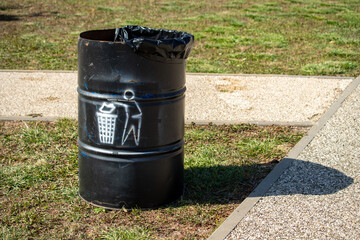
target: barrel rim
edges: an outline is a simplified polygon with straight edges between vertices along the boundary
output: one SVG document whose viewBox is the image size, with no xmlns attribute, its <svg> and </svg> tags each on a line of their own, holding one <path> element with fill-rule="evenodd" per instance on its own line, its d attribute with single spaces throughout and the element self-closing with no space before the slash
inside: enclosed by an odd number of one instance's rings
<svg viewBox="0 0 360 240">
<path fill-rule="evenodd" d="M 107 42 L 117 44 L 121 44 L 125 45 L 126 43 L 123 41 L 114 41 L 114 40 L 110 38 L 110 34 L 109 37 L 106 39 L 101 39 L 91 38 L 88 36 L 87 35 L 95 33 L 111 33 L 111 30 L 115 35 L 115 28 L 113 29 L 108 29 L 92 30 L 81 32 L 79 35 L 79 39 L 80 39 L 97 42 Z M 130 47 L 129 48 L 130 50 Z"/>
<path fill-rule="evenodd" d="M 80 46 L 81 42 L 84 40 L 86 47 L 88 42 L 96 43 L 98 44 L 105 43 L 111 45 L 116 44 L 116 46 L 119 46 L 119 44 L 125 47 L 125 46 L 134 53 L 139 56 L 150 61 L 161 62 L 159 63 L 168 64 L 185 64 L 187 59 L 188 58 L 166 58 L 152 54 L 148 55 L 145 50 L 145 52 L 141 53 L 127 44 L 125 41 L 114 41 L 115 33 L 115 28 L 113 29 L 107 29 L 93 30 L 85 31 L 79 34 L 79 39 L 78 46 Z M 106 37 L 98 37 L 100 38 L 95 37 L 91 37 L 92 34 L 97 35 L 104 36 Z"/>
</svg>

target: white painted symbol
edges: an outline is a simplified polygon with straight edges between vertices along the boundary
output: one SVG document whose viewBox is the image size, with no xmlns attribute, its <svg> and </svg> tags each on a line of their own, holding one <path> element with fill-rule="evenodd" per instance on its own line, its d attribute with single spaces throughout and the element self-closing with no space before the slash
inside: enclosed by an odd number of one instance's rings
<svg viewBox="0 0 360 240">
<path fill-rule="evenodd" d="M 125 99 L 131 104 L 123 103 L 119 103 L 123 105 L 125 109 L 126 117 L 124 129 L 122 137 L 122 146 L 126 142 L 130 134 L 133 133 L 134 140 L 136 145 L 138 146 L 139 144 L 140 135 L 142 119 L 142 112 L 139 106 L 136 101 L 132 101 L 135 97 L 135 96 L 134 92 L 130 90 L 126 90 L 124 93 L 124 99 Z"/>
<path fill-rule="evenodd" d="M 100 109 L 98 110 L 101 111 L 96 113 L 98 121 L 98 125 L 100 142 L 102 143 L 109 144 L 113 144 L 114 142 L 114 136 L 115 132 L 116 124 L 115 124 L 117 116 L 116 114 L 112 114 L 116 108 L 114 104 L 110 103 L 111 104 L 103 103 Z"/>
<path fill-rule="evenodd" d="M 124 123 L 124 127 L 121 139 L 121 145 L 124 145 L 128 140 L 130 135 L 132 135 L 136 146 L 140 145 L 139 144 L 142 120 L 142 112 L 137 102 L 134 100 L 135 96 L 134 92 L 131 90 L 125 90 L 123 97 L 127 102 L 113 102 L 108 105 L 105 101 L 97 113 L 100 143 L 112 144 L 114 143 L 114 139 L 116 124 L 117 115 L 113 113 L 117 106 L 122 107 L 125 112 L 125 119 L 119 119 Z"/>
</svg>

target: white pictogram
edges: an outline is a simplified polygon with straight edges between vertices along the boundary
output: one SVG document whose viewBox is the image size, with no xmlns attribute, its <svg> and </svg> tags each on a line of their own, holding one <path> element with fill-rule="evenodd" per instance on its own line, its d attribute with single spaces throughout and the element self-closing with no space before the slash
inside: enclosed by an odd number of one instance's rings
<svg viewBox="0 0 360 240">
<path fill-rule="evenodd" d="M 139 106 L 136 101 L 132 100 L 136 97 L 135 96 L 134 92 L 130 90 L 126 90 L 124 93 L 124 99 L 128 101 L 128 103 L 122 103 L 120 104 L 124 106 L 126 114 L 126 117 L 124 129 L 122 137 L 122 144 L 123 146 L 131 133 L 133 133 L 134 140 L 136 145 L 138 146 L 139 144 L 141 126 L 142 118 L 142 112 Z"/>
<path fill-rule="evenodd" d="M 116 106 L 124 109 L 124 119 L 120 119 L 119 122 L 123 123 L 123 131 L 121 137 L 121 145 L 124 145 L 126 141 L 128 141 L 130 135 L 132 134 L 136 146 L 139 145 L 141 125 L 142 123 L 142 112 L 137 102 L 134 100 L 135 96 L 134 92 L 131 90 L 126 90 L 123 96 L 126 102 L 114 102 L 107 104 L 107 102 L 104 102 L 99 110 L 101 112 L 96 113 L 98 121 L 100 143 L 113 144 L 114 140 L 117 120 L 118 115 L 114 114 L 115 109 L 116 111 Z"/>
<path fill-rule="evenodd" d="M 114 104 L 110 103 L 111 104 L 103 103 L 100 109 L 98 110 L 101 111 L 96 113 L 98 122 L 99 136 L 101 144 L 102 143 L 109 144 L 113 144 L 114 142 L 114 137 L 116 125 L 116 120 L 117 116 L 116 114 L 112 114 L 116 108 Z"/>
</svg>

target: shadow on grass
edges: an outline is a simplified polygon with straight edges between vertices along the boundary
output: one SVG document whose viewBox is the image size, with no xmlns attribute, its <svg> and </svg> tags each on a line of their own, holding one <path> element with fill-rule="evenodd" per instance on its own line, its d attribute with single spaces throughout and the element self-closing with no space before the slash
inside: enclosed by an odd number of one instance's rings
<svg viewBox="0 0 360 240">
<path fill-rule="evenodd" d="M 0 10 L 3 11 L 15 9 L 19 9 L 21 7 L 18 5 L 9 3 L 1 2 L 0 3 Z M 0 21 L 18 21 L 20 20 L 19 16 L 10 14 L 0 14 Z"/>
<path fill-rule="evenodd" d="M 200 167 L 193 167 L 185 170 L 184 174 L 185 176 L 185 191 L 183 200 L 186 202 L 205 204 L 203 203 L 216 204 L 222 204 L 231 202 L 234 203 L 240 203 L 260 182 L 271 170 L 276 163 L 268 163 L 266 164 L 256 164 L 240 166 L 222 166 Z"/>
<path fill-rule="evenodd" d="M 56 15 L 60 13 L 57 11 L 53 11 L 49 12 L 40 12 L 30 13 L 26 15 L 18 15 L 4 14 L 0 14 L 0 21 L 19 21 L 23 19 L 31 18 L 44 17 L 56 16 Z M 1 6 L 0 9 L 1 11 Z M 4 6 L 3 8 L 5 8 Z M 11 7 L 10 9 L 12 9 Z"/>
<path fill-rule="evenodd" d="M 0 21 L 19 21 L 20 19 L 18 16 L 14 15 L 0 14 Z"/>
<path fill-rule="evenodd" d="M 241 167 L 233 166 L 196 167 L 185 170 L 185 192 L 183 200 L 180 205 L 197 203 L 202 204 L 206 203 L 210 204 L 239 203 L 243 201 L 265 177 L 272 168 L 274 164 L 257 164 Z M 272 185 L 271 179 L 261 183 L 269 186 L 274 186 L 268 191 L 256 191 L 251 194 L 252 197 L 302 194 L 305 195 L 323 195 L 332 194 L 346 188 L 354 182 L 352 178 L 335 169 L 318 164 L 300 160 L 293 160 L 290 165 L 276 182 Z"/>
</svg>

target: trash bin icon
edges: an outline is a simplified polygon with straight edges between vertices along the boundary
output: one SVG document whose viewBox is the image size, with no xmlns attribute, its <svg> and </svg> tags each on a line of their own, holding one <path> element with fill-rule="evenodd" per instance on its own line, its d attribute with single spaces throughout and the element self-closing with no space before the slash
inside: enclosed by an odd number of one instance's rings
<svg viewBox="0 0 360 240">
<path fill-rule="evenodd" d="M 103 104 L 99 110 L 96 114 L 98 122 L 98 127 L 100 142 L 106 144 L 112 144 L 114 143 L 114 139 L 117 115 L 116 114 L 112 114 L 115 110 L 116 109 L 115 105 L 111 103 L 109 104 L 103 103 Z"/>
</svg>

